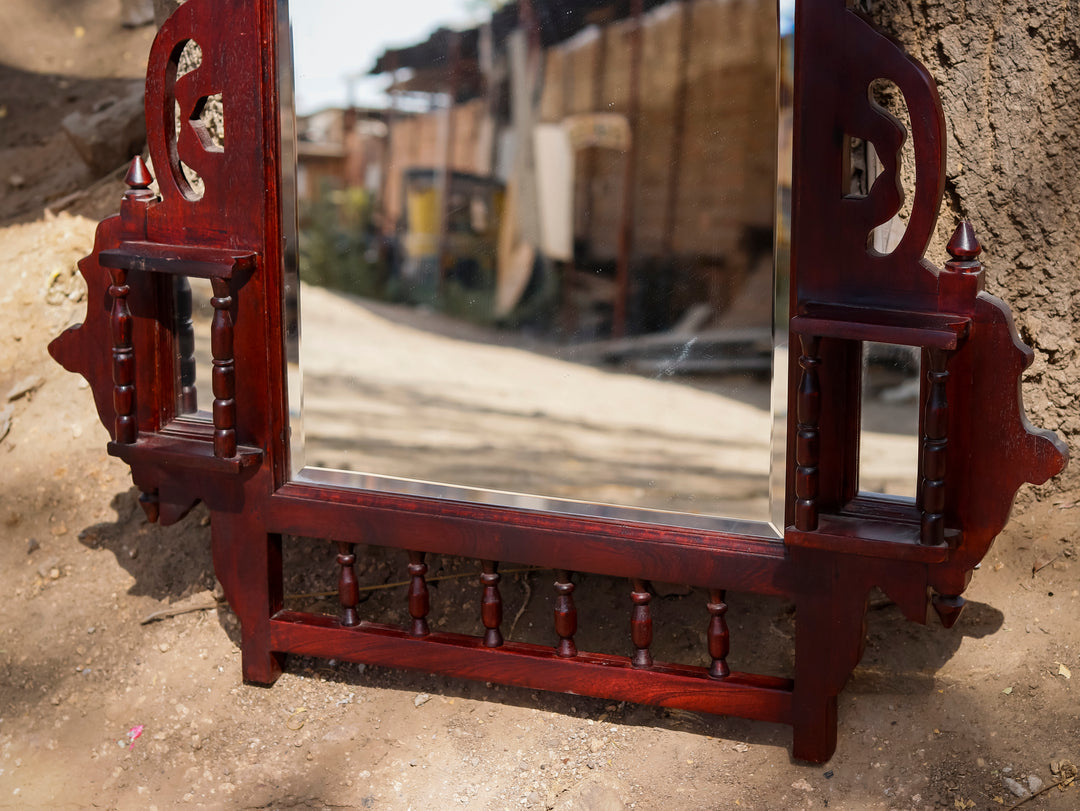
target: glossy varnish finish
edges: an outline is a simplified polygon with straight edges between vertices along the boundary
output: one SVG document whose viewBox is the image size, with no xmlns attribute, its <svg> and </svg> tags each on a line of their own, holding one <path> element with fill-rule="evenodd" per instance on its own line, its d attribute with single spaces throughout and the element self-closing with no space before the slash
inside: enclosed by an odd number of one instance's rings
<svg viewBox="0 0 1080 811">
<path fill-rule="evenodd" d="M 800 0 L 797 24 L 795 169 L 792 247 L 792 347 L 787 513 L 783 544 L 746 535 L 551 514 L 289 482 L 282 292 L 280 173 L 276 72 L 276 0 L 188 0 L 161 29 L 152 49 L 147 82 L 148 133 L 161 194 L 152 197 L 145 167 L 135 162 L 120 215 L 100 224 L 93 254 L 79 263 L 89 290 L 86 322 L 53 341 L 53 357 L 89 380 L 100 417 L 111 433 L 110 451 L 128 461 L 150 520 L 177 521 L 199 499 L 211 508 L 214 567 L 242 627 L 243 677 L 251 682 L 272 683 L 287 652 L 330 657 L 792 724 L 795 757 L 824 762 L 836 746 L 836 698 L 862 653 L 866 604 L 871 588 L 881 587 L 913 621 L 925 622 L 931 601 L 946 625 L 956 621 L 971 571 L 1005 523 L 1014 493 L 1024 481 L 1042 482 L 1065 466 L 1065 450 L 1054 436 L 1028 428 L 1017 391 L 1032 354 L 1018 339 L 1006 305 L 983 292 L 978 243 L 968 225 L 958 230 L 943 270 L 922 259 L 940 206 L 945 155 L 943 114 L 930 76 L 839 0 Z M 920 346 L 924 356 L 919 497 L 913 505 L 858 493 L 861 343 L 870 340 Z M 727 589 L 785 597 L 796 606 L 796 660 L 793 680 L 730 671 Z M 186 320 L 173 278 L 209 277 L 213 290 L 213 423 L 184 417 L 176 359 Z M 650 580 L 684 583 L 706 589 L 707 668 L 654 662 Z M 604 573 L 628 579 L 627 657 L 578 651 L 574 572 Z M 497 562 L 509 559 L 555 570 L 551 647 L 506 640 Z M 478 560 L 481 637 L 434 632 L 428 625 L 427 553 L 461 554 Z M 338 581 L 339 617 L 283 611 L 280 538 L 286 533 L 328 539 L 328 572 Z M 357 543 L 397 548 L 409 577 L 407 627 L 388 627 L 362 621 L 355 572 Z M 895 82 L 907 101 L 916 162 L 914 206 L 903 240 L 887 257 L 866 250 L 868 232 L 900 208 L 898 161 L 905 128 L 868 101 L 867 87 L 878 78 Z M 870 140 L 886 168 L 865 198 L 846 197 L 839 185 L 849 135 Z M 220 91 L 230 134 L 224 150 L 211 146 L 198 119 L 205 100 Z M 178 78 L 179 54 L 192 38 L 202 47 L 202 66 Z M 201 198 L 188 182 L 182 165 L 191 166 L 207 183 Z M 172 118 L 177 104 L 183 119 L 178 135 Z"/>
</svg>

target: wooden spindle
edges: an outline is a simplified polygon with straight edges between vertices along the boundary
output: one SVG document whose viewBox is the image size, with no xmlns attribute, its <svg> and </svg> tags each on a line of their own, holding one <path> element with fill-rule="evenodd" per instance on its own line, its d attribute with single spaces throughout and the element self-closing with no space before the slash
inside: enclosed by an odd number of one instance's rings
<svg viewBox="0 0 1080 811">
<path fill-rule="evenodd" d="M 212 388 L 215 399 L 213 403 L 214 447 L 215 455 L 222 458 L 235 458 L 237 445 L 236 434 L 235 366 L 233 343 L 234 331 L 231 310 L 233 302 L 228 280 L 214 277 L 211 281 L 214 295 L 210 302 L 215 310 L 211 326 L 212 372 Z"/>
<path fill-rule="evenodd" d="M 111 320 L 113 367 L 114 440 L 118 443 L 133 444 L 137 438 L 137 421 L 135 401 L 135 382 L 134 349 L 132 341 L 133 320 L 128 301 L 130 291 L 126 269 L 109 269 L 111 281 L 108 291 L 112 300 L 110 316 Z M 127 239 L 145 239 L 146 210 L 157 197 L 149 188 L 153 179 L 141 157 L 137 156 L 132 160 L 124 180 L 128 187 L 121 202 L 121 233 Z"/>
<path fill-rule="evenodd" d="M 921 513 L 920 542 L 926 545 L 939 545 L 945 543 L 945 497 L 948 438 L 948 364 L 952 353 L 945 350 L 929 349 L 924 353 L 927 370 L 927 392 L 922 421 L 923 428 L 917 500 Z M 942 311 L 965 315 L 975 314 L 978 293 L 984 288 L 983 266 L 978 257 L 982 249 L 971 223 L 965 220 L 959 224 L 946 247 L 950 256 L 939 276 L 939 307 Z M 946 614 L 959 598 L 950 597 L 943 598 Z"/>
<path fill-rule="evenodd" d="M 503 609 L 501 596 L 498 586 L 501 578 L 497 570 L 497 561 L 483 560 L 482 565 L 482 572 L 480 576 L 480 581 L 483 587 L 481 603 L 481 615 L 483 624 L 486 630 L 483 643 L 485 647 L 499 647 L 504 643 L 500 628 L 502 620 Z"/>
<path fill-rule="evenodd" d="M 801 372 L 797 398 L 797 427 L 795 488 L 796 498 L 795 521 L 796 528 L 803 531 L 816 531 L 818 524 L 818 510 L 817 501 L 819 486 L 821 393 L 819 374 L 820 359 L 818 355 L 821 338 L 803 334 L 800 338 L 802 351 L 799 361 Z"/>
<path fill-rule="evenodd" d="M 409 559 L 408 570 L 410 581 L 408 596 L 408 602 L 409 612 L 412 618 L 410 634 L 415 637 L 424 637 L 430 633 L 427 618 L 430 608 L 430 598 L 425 576 L 428 570 L 423 552 L 409 551 L 408 555 Z"/>
<path fill-rule="evenodd" d="M 341 625 L 351 627 L 359 624 L 359 618 L 357 608 L 359 601 L 359 588 L 354 567 L 356 560 L 355 551 L 355 544 L 339 542 L 336 561 L 340 568 L 338 588 L 341 607 Z"/>
<path fill-rule="evenodd" d="M 575 588 L 570 571 L 565 570 L 558 570 L 554 586 L 556 593 L 554 611 L 555 629 L 560 639 L 557 648 L 557 655 L 564 658 L 571 658 L 577 656 L 577 650 L 574 638 L 577 628 L 577 613 L 572 596 Z"/>
<path fill-rule="evenodd" d="M 135 389 L 134 348 L 132 344 L 133 319 L 127 301 L 130 289 L 126 282 L 127 270 L 117 268 L 110 270 L 112 282 L 108 290 L 112 300 L 111 314 L 113 369 L 113 403 L 115 412 L 114 437 L 117 443 L 133 444 L 137 437 L 137 423 L 135 413 Z"/>
<path fill-rule="evenodd" d="M 648 582 L 641 579 L 632 579 L 631 584 L 631 599 L 633 603 L 633 610 L 631 622 L 631 635 L 635 650 L 632 660 L 633 668 L 648 668 L 654 663 L 650 650 L 653 637 L 653 624 L 650 607 L 651 595 Z"/>
<path fill-rule="evenodd" d="M 717 679 L 725 678 L 731 673 L 726 661 L 729 651 L 729 632 L 725 616 L 728 609 L 726 602 L 726 591 L 718 589 L 712 589 L 707 607 L 711 617 L 707 634 L 709 653 L 712 659 L 709 671 L 710 677 Z"/>
<path fill-rule="evenodd" d="M 938 349 L 928 349 L 925 353 L 929 367 L 927 374 L 929 389 L 924 410 L 922 448 L 922 471 L 920 501 L 922 508 L 920 541 L 926 545 L 939 545 L 944 543 L 945 482 L 946 470 L 948 409 L 947 390 L 948 373 L 947 364 L 949 352 Z"/>
<path fill-rule="evenodd" d="M 180 386 L 180 395 L 178 409 L 180 414 L 192 414 L 198 410 L 196 382 L 196 363 L 194 355 L 195 336 L 192 318 L 192 293 L 190 283 L 186 277 L 174 276 L 175 324 Z"/>
</svg>

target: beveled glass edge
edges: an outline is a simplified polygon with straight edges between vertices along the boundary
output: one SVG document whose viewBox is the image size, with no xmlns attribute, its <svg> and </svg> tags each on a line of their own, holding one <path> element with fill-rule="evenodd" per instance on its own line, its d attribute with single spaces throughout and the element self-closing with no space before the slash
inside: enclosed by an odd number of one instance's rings
<svg viewBox="0 0 1080 811">
<path fill-rule="evenodd" d="M 786 73 L 794 90 L 794 28 L 784 37 L 781 28 L 783 23 L 781 9 L 782 0 L 777 0 L 777 67 L 774 105 L 777 111 L 774 230 L 773 301 L 773 349 L 770 403 L 772 422 L 770 442 L 769 507 L 771 526 L 781 528 L 778 538 L 783 539 L 782 528 L 786 525 L 789 380 L 789 329 L 791 298 L 791 223 L 792 187 L 795 181 L 793 173 L 794 117 L 785 122 L 781 107 L 782 87 Z M 785 124 L 789 127 L 786 150 L 783 136 Z M 782 176 L 791 180 L 787 186 L 782 185 Z M 785 60 L 785 51 L 790 45 L 790 50 Z"/>
<path fill-rule="evenodd" d="M 301 337 L 297 192 L 297 147 L 291 25 L 288 0 L 277 0 L 276 39 L 278 55 L 278 112 L 280 132 L 280 189 L 283 290 L 282 313 L 283 335 L 286 364 L 286 390 L 288 413 L 287 465 L 290 479 L 295 478 L 304 468 L 305 460 L 303 414 L 303 380 L 300 365 L 300 341 Z"/>
<path fill-rule="evenodd" d="M 782 531 L 772 522 L 660 510 L 517 493 L 490 489 L 444 484 L 351 471 L 306 466 L 290 479 L 290 484 L 329 487 L 456 502 L 576 517 L 597 518 L 753 537 L 771 540 L 782 540 Z"/>
<path fill-rule="evenodd" d="M 565 499 L 400 478 L 377 474 L 306 466 L 303 420 L 303 376 L 300 360 L 301 339 L 297 193 L 295 93 L 289 0 L 277 0 L 278 96 L 279 100 L 283 278 L 283 332 L 287 365 L 286 382 L 288 409 L 288 461 L 290 482 L 488 505 L 567 515 L 625 520 L 664 526 L 729 533 L 782 541 L 785 524 L 788 386 L 788 330 L 779 326 L 788 324 L 790 267 L 789 234 L 783 234 L 785 202 L 779 180 L 782 161 L 787 161 L 790 176 L 791 153 L 783 154 L 779 130 L 783 119 L 778 115 L 776 207 L 774 218 L 774 269 L 773 350 L 770 396 L 771 422 L 768 520 L 705 515 Z M 778 111 L 784 62 L 777 0 L 777 74 L 775 107 Z M 782 255 L 789 257 L 782 267 L 775 257 Z"/>
</svg>

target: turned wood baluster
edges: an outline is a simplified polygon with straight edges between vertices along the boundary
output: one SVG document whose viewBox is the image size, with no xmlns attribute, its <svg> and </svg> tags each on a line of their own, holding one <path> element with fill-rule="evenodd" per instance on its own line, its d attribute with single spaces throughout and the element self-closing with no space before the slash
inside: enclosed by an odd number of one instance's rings
<svg viewBox="0 0 1080 811">
<path fill-rule="evenodd" d="M 409 611 L 412 618 L 410 634 L 415 637 L 427 636 L 430 632 L 427 619 L 430 608 L 430 601 L 429 592 L 425 577 L 428 567 L 425 562 L 425 552 L 408 551 L 409 560 L 408 569 L 410 580 L 408 596 Z"/>
<path fill-rule="evenodd" d="M 357 608 L 359 601 L 359 588 L 354 567 L 356 557 L 354 553 L 355 544 L 340 542 L 337 545 L 338 549 L 337 562 L 340 568 L 338 589 L 340 602 L 342 607 L 341 618 L 341 625 L 349 627 L 359 625 L 359 619 Z"/>
<path fill-rule="evenodd" d="M 117 443 L 132 444 L 137 440 L 137 420 L 135 410 L 135 383 L 134 350 L 132 339 L 133 320 L 128 303 L 130 288 L 127 282 L 127 271 L 122 269 L 110 269 L 111 284 L 108 290 L 112 299 L 111 314 L 113 369 L 114 438 Z M 121 203 L 122 222 L 121 229 L 125 237 L 136 239 L 145 238 L 145 210 L 157 196 L 148 189 L 153 180 L 141 158 L 137 156 L 133 160 L 125 177 L 128 188 Z"/>
<path fill-rule="evenodd" d="M 939 545 L 944 543 L 945 485 L 947 442 L 948 406 L 946 389 L 948 377 L 947 364 L 949 352 L 938 349 L 928 349 L 925 354 L 929 363 L 927 375 L 930 384 L 923 418 L 924 432 L 922 443 L 922 486 L 920 502 L 922 507 L 921 526 L 921 543 L 928 545 Z"/>
<path fill-rule="evenodd" d="M 726 602 L 726 591 L 718 589 L 712 589 L 707 607 L 711 617 L 707 634 L 709 651 L 712 661 L 709 671 L 711 678 L 722 679 L 728 676 L 730 672 L 726 659 L 729 653 L 729 632 L 725 616 L 728 609 Z"/>
<path fill-rule="evenodd" d="M 818 524 L 818 512 L 817 501 L 819 485 L 821 393 L 818 368 L 820 364 L 819 352 L 820 338 L 816 336 L 800 335 L 802 351 L 799 361 L 801 372 L 797 400 L 797 427 L 795 488 L 796 496 L 795 524 L 797 529 L 804 531 L 816 531 Z"/>
<path fill-rule="evenodd" d="M 503 610 L 501 594 L 498 587 L 501 577 L 497 571 L 498 562 L 485 560 L 481 562 L 483 567 L 480 579 L 483 589 L 481 604 L 481 615 L 483 624 L 485 628 L 484 647 L 499 647 L 504 643 L 500 628 Z"/>
<path fill-rule="evenodd" d="M 922 513 L 920 541 L 924 544 L 937 545 L 944 543 L 945 484 L 948 437 L 948 362 L 952 354 L 944 350 L 928 350 L 926 354 L 928 389 L 924 410 L 918 503 Z M 939 306 L 943 311 L 969 315 L 974 314 L 978 295 L 984 284 L 983 266 L 978 257 L 982 250 L 971 223 L 964 221 L 958 225 L 947 247 L 950 257 L 939 277 Z"/>
<path fill-rule="evenodd" d="M 554 615 L 556 632 L 560 638 L 557 648 L 557 655 L 566 658 L 577 656 L 577 649 L 573 638 L 577 629 L 577 614 L 572 595 L 575 587 L 572 581 L 571 571 L 563 570 L 558 570 L 556 581 L 554 585 L 557 595 L 555 600 Z"/>
<path fill-rule="evenodd" d="M 235 367 L 233 343 L 234 332 L 231 311 L 233 301 L 228 280 L 214 277 L 211 281 L 214 295 L 211 301 L 214 311 L 211 329 L 211 346 L 213 359 L 212 382 L 213 395 L 214 452 L 217 457 L 230 458 L 235 456 L 237 447 L 236 432 Z"/>
<path fill-rule="evenodd" d="M 135 411 L 135 388 L 134 351 L 132 340 L 133 319 L 127 301 L 130 289 L 126 282 L 127 271 L 120 269 L 110 269 L 112 283 L 108 289 L 113 302 L 111 310 L 113 353 L 113 401 L 115 412 L 114 434 L 116 443 L 130 444 L 136 442 L 137 426 Z"/>
<path fill-rule="evenodd" d="M 650 650 L 653 637 L 653 624 L 650 607 L 651 595 L 648 582 L 641 579 L 632 579 L 631 584 L 632 589 L 631 598 L 634 605 L 631 622 L 631 633 L 635 651 L 631 661 L 634 668 L 648 668 L 654 663 Z"/>
<path fill-rule="evenodd" d="M 198 409 L 196 383 L 196 363 L 194 355 L 195 334 L 192 318 L 192 292 L 188 278 L 178 275 L 174 280 L 174 292 L 176 311 L 176 335 L 178 359 L 179 363 L 180 392 L 179 413 L 184 414 L 195 413 Z"/>
</svg>

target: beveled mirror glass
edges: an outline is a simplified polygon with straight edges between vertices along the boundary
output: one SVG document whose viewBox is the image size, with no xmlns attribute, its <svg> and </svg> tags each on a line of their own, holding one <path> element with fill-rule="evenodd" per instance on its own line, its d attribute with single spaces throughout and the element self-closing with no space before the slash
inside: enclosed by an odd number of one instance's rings
<svg viewBox="0 0 1080 811">
<path fill-rule="evenodd" d="M 405 0 L 373 10 L 368 4 L 282 0 L 281 75 L 283 154 L 296 175 L 283 177 L 292 469 L 296 480 L 685 526 L 711 527 L 777 538 L 783 519 L 790 181 L 792 4 L 771 0 L 448 2 Z"/>
</svg>

